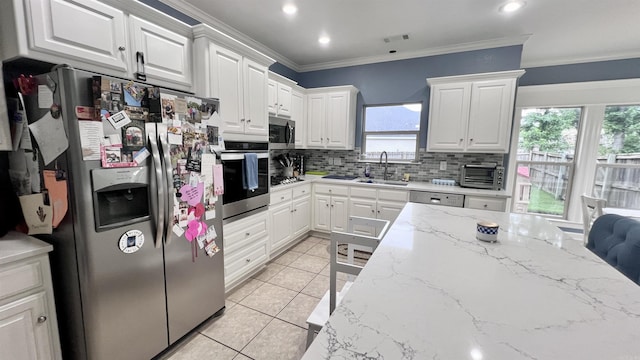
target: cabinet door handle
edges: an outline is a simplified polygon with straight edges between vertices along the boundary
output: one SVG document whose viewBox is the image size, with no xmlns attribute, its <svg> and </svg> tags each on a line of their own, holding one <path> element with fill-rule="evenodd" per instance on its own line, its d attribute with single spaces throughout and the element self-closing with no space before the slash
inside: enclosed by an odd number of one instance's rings
<svg viewBox="0 0 640 360">
<path fill-rule="evenodd" d="M 304 193 L 307 191 L 303 190 L 300 192 Z"/>
<path fill-rule="evenodd" d="M 120 51 L 125 51 L 126 50 L 125 46 L 119 46 L 118 49 Z"/>
<path fill-rule="evenodd" d="M 294 212 L 297 212 L 297 209 L 294 209 Z"/>
<path fill-rule="evenodd" d="M 331 207 L 334 207 L 333 203 L 332 205 L 331 203 Z"/>
<path fill-rule="evenodd" d="M 42 315 L 38 317 L 37 320 L 38 323 L 42 323 L 46 322 L 47 318 L 46 316 Z"/>
<path fill-rule="evenodd" d="M 377 213 L 380 213 L 380 210 L 378 210 Z"/>
<path fill-rule="evenodd" d="M 473 138 L 471 138 L 470 137 L 469 142 L 473 142 Z"/>
<path fill-rule="evenodd" d="M 376 211 L 372 209 L 371 212 L 374 213 Z"/>
<path fill-rule="evenodd" d="M 245 236 L 250 236 L 250 233 L 248 232 L 246 232 Z"/>
<path fill-rule="evenodd" d="M 246 261 L 248 263 L 252 260 L 248 258 L 244 261 Z"/>
<path fill-rule="evenodd" d="M 286 198 L 283 196 L 282 195 L 281 200 L 284 200 Z"/>
<path fill-rule="evenodd" d="M 295 210 L 290 210 L 290 213 L 293 213 L 294 211 Z"/>
<path fill-rule="evenodd" d="M 460 138 L 459 142 L 462 143 L 463 142 L 463 138 Z"/>
<path fill-rule="evenodd" d="M 329 204 L 326 204 L 326 207 L 329 207 Z"/>
<path fill-rule="evenodd" d="M 247 123 L 251 122 L 251 119 L 247 119 L 246 121 Z"/>
<path fill-rule="evenodd" d="M 240 121 L 243 122 L 246 120 L 243 118 L 241 118 Z"/>
<path fill-rule="evenodd" d="M 487 208 L 488 206 L 488 204 L 484 204 L 484 208 Z"/>
</svg>

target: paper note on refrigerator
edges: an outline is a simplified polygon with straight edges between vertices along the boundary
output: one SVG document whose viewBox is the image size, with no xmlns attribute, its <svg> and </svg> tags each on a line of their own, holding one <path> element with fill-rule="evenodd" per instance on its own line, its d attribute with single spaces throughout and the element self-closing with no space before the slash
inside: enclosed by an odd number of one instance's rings
<svg viewBox="0 0 640 360">
<path fill-rule="evenodd" d="M 214 171 L 213 175 L 214 179 L 214 195 L 223 195 L 224 193 L 223 172 L 223 168 L 221 164 L 215 164 L 214 167 L 213 171 Z"/>
<path fill-rule="evenodd" d="M 78 125 L 80 134 L 80 139 L 82 150 L 82 156 L 84 161 L 93 160 L 101 160 L 101 151 L 100 146 L 104 136 L 103 126 L 102 122 L 81 120 L 83 121 L 78 121 Z"/>
<path fill-rule="evenodd" d="M 61 221 L 62 221 L 68 210 L 67 180 L 60 180 L 57 178 L 55 170 L 44 170 L 43 173 L 45 189 L 47 189 L 49 196 L 49 201 L 53 211 L 52 217 L 52 224 L 53 228 L 57 228 Z"/>
<path fill-rule="evenodd" d="M 38 107 L 42 109 L 46 109 L 50 108 L 53 104 L 54 102 L 53 97 L 53 93 L 49 87 L 45 85 L 38 85 Z"/>
<path fill-rule="evenodd" d="M 49 111 L 44 116 L 37 121 L 29 125 L 29 128 L 39 147 L 45 165 L 49 164 L 65 151 L 68 147 L 69 143 L 63 125 L 63 118 L 61 117 L 57 119 L 53 118 Z"/>
<path fill-rule="evenodd" d="M 204 184 L 204 200 L 203 200 L 205 208 L 205 220 L 209 220 L 215 218 L 215 202 L 217 201 L 217 197 L 214 192 L 213 177 L 213 167 L 216 163 L 216 158 L 214 154 L 203 154 L 201 161 L 201 174 Z"/>
</svg>

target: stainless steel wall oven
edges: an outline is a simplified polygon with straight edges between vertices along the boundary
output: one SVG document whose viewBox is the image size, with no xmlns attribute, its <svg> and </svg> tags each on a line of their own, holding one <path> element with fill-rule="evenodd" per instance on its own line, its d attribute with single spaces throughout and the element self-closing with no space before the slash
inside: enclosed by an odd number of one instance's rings
<svg viewBox="0 0 640 360">
<path fill-rule="evenodd" d="M 269 202 L 269 154 L 267 142 L 253 142 L 225 141 L 226 150 L 221 153 L 221 160 L 223 167 L 224 186 L 223 205 L 223 217 L 226 222 L 232 221 L 242 215 L 248 215 L 260 210 L 265 209 Z M 243 183 L 245 156 L 248 153 L 256 153 L 258 160 L 258 185 L 257 189 L 251 190 L 244 188 Z"/>
</svg>

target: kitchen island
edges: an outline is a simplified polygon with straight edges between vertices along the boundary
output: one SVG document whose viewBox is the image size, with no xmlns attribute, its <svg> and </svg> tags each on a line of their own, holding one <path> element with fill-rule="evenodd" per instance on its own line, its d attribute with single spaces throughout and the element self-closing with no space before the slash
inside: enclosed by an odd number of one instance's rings
<svg viewBox="0 0 640 360">
<path fill-rule="evenodd" d="M 497 212 L 408 203 L 341 303 L 306 353 L 303 359 L 502 359 L 635 359 L 640 355 L 640 287 L 586 249 L 580 242 L 566 238 L 560 230 L 541 217 Z M 498 223 L 500 228 L 496 244 L 476 240 L 476 223 L 481 220 Z"/>
</svg>

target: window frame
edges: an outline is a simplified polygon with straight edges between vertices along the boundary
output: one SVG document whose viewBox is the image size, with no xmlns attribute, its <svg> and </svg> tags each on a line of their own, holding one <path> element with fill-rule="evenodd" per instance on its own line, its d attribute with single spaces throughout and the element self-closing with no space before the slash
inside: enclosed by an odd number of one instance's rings
<svg viewBox="0 0 640 360">
<path fill-rule="evenodd" d="M 413 159 L 407 159 L 405 160 L 389 158 L 388 163 L 415 163 L 419 161 L 420 137 L 420 133 L 423 127 L 422 120 L 422 113 L 424 109 L 424 101 L 416 101 L 414 102 L 384 103 L 382 104 L 363 104 L 362 121 L 361 144 L 361 150 L 360 161 L 367 162 L 378 161 L 379 159 L 370 158 L 366 157 L 366 143 L 367 135 L 411 135 L 415 134 L 415 155 Z M 366 118 L 367 108 L 391 106 L 398 106 L 411 105 L 413 104 L 420 104 L 421 108 L 419 115 L 419 128 L 414 131 L 401 130 L 395 131 L 366 131 Z"/>
<path fill-rule="evenodd" d="M 565 219 L 557 219 L 557 221 L 576 224 L 582 224 L 580 194 L 592 192 L 596 171 L 596 160 L 604 115 L 606 106 L 638 104 L 637 94 L 640 90 L 640 79 L 624 79 L 571 83 L 525 86 L 519 86 L 516 101 L 508 168 L 507 192 L 515 196 L 517 189 L 515 188 L 518 138 L 522 108 L 568 107 L 581 107 L 583 111 L 574 161 L 574 171 L 571 186 L 572 194 Z M 513 207 L 514 197 L 508 199 L 508 208 L 510 212 Z"/>
</svg>

